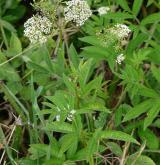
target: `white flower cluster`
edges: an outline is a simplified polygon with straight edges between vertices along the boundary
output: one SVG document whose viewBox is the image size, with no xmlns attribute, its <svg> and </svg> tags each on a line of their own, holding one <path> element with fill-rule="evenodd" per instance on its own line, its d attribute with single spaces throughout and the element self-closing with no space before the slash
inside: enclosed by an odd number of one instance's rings
<svg viewBox="0 0 160 165">
<path fill-rule="evenodd" d="M 131 31 L 128 26 L 127 26 L 123 24 L 118 24 L 113 27 L 114 28 L 109 29 L 111 33 L 119 39 L 122 40 L 128 37 L 128 36 Z"/>
<path fill-rule="evenodd" d="M 68 114 L 66 118 L 68 121 L 72 121 L 73 119 L 73 117 L 76 112 L 75 110 L 71 110 Z M 60 115 L 59 113 L 57 116 L 56 114 L 56 121 L 60 121 L 61 116 Z M 57 109 L 58 113 L 62 112 L 61 111 L 61 110 L 58 106 Z"/>
<path fill-rule="evenodd" d="M 75 110 L 71 110 L 68 115 L 67 118 L 68 121 L 72 121 L 73 119 L 73 115 L 77 112 Z"/>
<path fill-rule="evenodd" d="M 123 60 L 124 61 L 125 60 L 125 56 L 122 54 L 121 54 L 117 56 L 116 63 L 121 64 Z"/>
<path fill-rule="evenodd" d="M 52 27 L 52 23 L 50 21 L 47 17 L 38 15 L 34 15 L 34 16 L 30 18 L 25 22 L 24 27 L 25 28 L 24 33 L 25 36 L 28 37 L 31 43 L 37 43 L 37 42 L 41 43 L 41 44 L 46 42 L 47 41 L 47 37 L 51 32 Z"/>
<path fill-rule="evenodd" d="M 105 6 L 103 7 L 98 8 L 98 10 L 97 10 L 100 16 L 108 13 L 109 10 L 110 12 L 110 8 L 106 6 L 105 8 Z"/>
<path fill-rule="evenodd" d="M 66 4 L 67 5 L 64 9 L 65 20 L 68 21 L 66 22 L 72 21 L 77 24 L 75 25 L 78 26 L 82 26 L 87 19 L 92 15 L 92 12 L 89 6 L 85 0 L 73 0 L 66 2 Z"/>
</svg>

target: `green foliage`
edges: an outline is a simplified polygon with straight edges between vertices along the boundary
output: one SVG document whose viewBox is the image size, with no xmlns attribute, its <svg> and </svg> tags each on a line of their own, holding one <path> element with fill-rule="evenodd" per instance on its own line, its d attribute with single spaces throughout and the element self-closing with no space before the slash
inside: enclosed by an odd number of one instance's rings
<svg viewBox="0 0 160 165">
<path fill-rule="evenodd" d="M 0 163 L 11 165 L 17 164 L 24 165 L 74 165 L 78 164 L 87 165 L 117 164 L 130 165 L 154 165 L 160 162 L 158 155 L 160 150 L 159 139 L 160 118 L 159 120 L 160 104 L 160 57 L 159 53 L 160 25 L 159 19 L 160 15 L 159 11 L 160 7 L 159 1 L 155 0 L 147 0 L 149 1 L 137 0 L 132 1 L 124 0 L 111 0 L 107 1 L 103 0 L 89 0 L 87 1 L 93 11 L 92 16 L 80 27 L 75 26 L 74 22 L 66 22 L 64 15 L 64 7 L 67 7 L 66 1 L 56 0 L 57 1 L 44 0 L 34 1 L 29 7 L 27 1 L 13 0 L 0 0 L 0 99 L 0 145 L 0 149 L 2 149 L 2 156 L 0 156 Z M 32 15 L 31 6 L 36 11 L 50 19 L 55 30 L 48 39 L 46 43 L 40 44 L 30 44 L 22 34 L 24 20 Z M 118 24 L 126 24 L 131 31 L 127 36 L 121 38 L 121 39 L 110 33 L 113 27 Z M 104 6 L 109 6 L 110 10 L 106 13 L 101 15 L 98 12 L 98 8 Z M 123 55 L 124 59 L 118 63 L 118 55 Z M 6 121 L 4 112 L 6 112 L 8 118 Z"/>
</svg>

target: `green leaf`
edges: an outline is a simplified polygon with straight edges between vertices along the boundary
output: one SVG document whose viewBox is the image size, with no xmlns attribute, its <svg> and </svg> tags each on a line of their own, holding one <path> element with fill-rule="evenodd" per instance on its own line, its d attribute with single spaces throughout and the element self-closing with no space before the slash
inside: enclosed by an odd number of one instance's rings
<svg viewBox="0 0 160 165">
<path fill-rule="evenodd" d="M 28 158 L 26 158 L 18 160 L 19 165 L 24 165 L 28 164 L 31 165 L 35 165 L 37 162 L 37 160 L 32 160 Z"/>
<path fill-rule="evenodd" d="M 72 43 L 69 49 L 68 56 L 69 54 L 70 63 L 71 61 L 73 65 L 76 69 L 78 67 L 79 63 L 78 53 L 77 52 L 73 44 Z"/>
<path fill-rule="evenodd" d="M 90 76 L 92 72 L 92 68 L 94 65 L 93 60 L 92 59 L 88 59 L 88 60 L 84 62 L 82 60 L 82 63 L 80 63 L 79 68 L 79 82 L 81 87 L 83 88 L 86 84 L 89 79 Z"/>
<path fill-rule="evenodd" d="M 104 139 L 102 138 L 109 139 L 120 140 L 128 142 L 130 142 L 134 143 L 139 144 L 137 140 L 135 140 L 132 136 L 120 131 L 108 130 L 106 131 L 101 131 L 100 136 L 99 134 L 100 138 Z"/>
<path fill-rule="evenodd" d="M 74 143 L 72 143 L 78 140 L 76 134 L 66 134 L 68 135 L 64 135 L 60 140 L 61 148 L 60 147 L 60 152 L 61 154 L 67 151 Z"/>
<path fill-rule="evenodd" d="M 87 43 L 88 43 L 95 46 L 101 46 L 101 44 L 102 44 L 100 40 L 98 40 L 97 36 L 86 36 L 82 38 L 79 38 L 79 40 L 84 42 Z"/>
<path fill-rule="evenodd" d="M 54 132 L 67 133 L 71 133 L 75 131 L 74 127 L 72 126 L 74 125 L 68 124 L 70 123 L 55 121 L 57 122 L 47 123 L 46 126 L 42 127 L 43 130 L 54 131 Z"/>
<path fill-rule="evenodd" d="M 113 153 L 119 157 L 121 157 L 123 153 L 122 150 L 118 144 L 113 142 L 107 142 L 106 146 L 107 144 L 107 146 L 112 152 Z"/>
<path fill-rule="evenodd" d="M 129 11 L 130 11 L 130 9 L 128 5 L 127 0 L 118 0 L 116 1 L 124 10 Z"/>
<path fill-rule="evenodd" d="M 158 119 L 160 118 L 156 119 L 154 123 L 151 125 L 154 127 L 160 128 L 160 119 Z"/>
<path fill-rule="evenodd" d="M 13 67 L 8 63 L 4 64 L 6 65 L 0 66 L 0 80 L 5 80 L 12 81 L 14 80 L 15 82 L 20 81 L 20 77 L 14 68 L 15 67 Z M 7 60 L 4 54 L 0 51 L 0 63 L 2 63 L 6 61 Z"/>
<path fill-rule="evenodd" d="M 83 49 L 83 50 L 81 54 L 85 57 L 91 57 L 95 59 L 102 60 L 102 59 L 106 59 L 106 56 L 107 58 L 110 54 L 111 53 L 107 51 L 109 50 L 104 49 L 106 48 L 93 46 L 89 46 L 84 48 Z"/>
<path fill-rule="evenodd" d="M 146 17 L 141 21 L 141 25 L 144 25 L 156 22 L 160 20 L 160 13 L 158 12 L 159 13 L 154 13 Z"/>
<path fill-rule="evenodd" d="M 31 157 L 33 160 L 38 159 L 41 157 L 45 156 L 49 148 L 49 146 L 45 144 L 31 144 L 29 150 L 30 154 L 31 152 Z"/>
<path fill-rule="evenodd" d="M 101 74 L 100 76 L 98 76 L 94 79 L 86 84 L 87 85 L 84 85 L 82 89 L 83 97 L 84 97 L 90 94 L 90 91 L 91 93 L 94 89 L 95 90 L 97 91 L 101 89 L 102 81 L 103 78 Z"/>
<path fill-rule="evenodd" d="M 153 63 L 151 66 L 151 70 L 153 75 L 158 82 L 160 83 L 160 68 L 156 67 Z"/>
<path fill-rule="evenodd" d="M 153 121 L 159 113 L 160 109 L 160 104 L 157 104 L 160 102 L 158 101 L 157 103 L 153 103 L 153 107 L 148 111 L 147 116 L 144 121 L 144 129 L 145 129 L 150 125 L 151 125 Z"/>
<path fill-rule="evenodd" d="M 14 26 L 11 26 L 13 25 L 8 22 L 4 20 L 1 20 L 0 18 L 0 25 L 1 23 L 3 27 L 10 31 L 14 33 L 16 32 L 16 28 L 15 30 Z"/>
<path fill-rule="evenodd" d="M 49 71 L 44 67 L 31 61 L 28 61 L 27 64 L 28 67 L 35 70 L 35 71 L 46 74 L 49 74 Z"/>
<path fill-rule="evenodd" d="M 6 85 L 2 83 L 0 83 L 0 88 L 4 93 L 7 99 L 13 107 L 15 110 L 25 122 L 26 121 L 29 119 L 29 115 L 27 110 L 24 106 L 19 100 Z"/>
<path fill-rule="evenodd" d="M 159 96 L 159 95 L 154 89 L 150 88 L 147 87 L 141 84 L 139 84 L 139 92 L 138 93 L 142 96 L 144 96 L 152 98 L 158 98 Z"/>
<path fill-rule="evenodd" d="M 13 56 L 22 52 L 22 45 L 18 37 L 17 37 L 13 32 L 10 40 L 10 48 L 9 49 L 11 56 Z"/>
<path fill-rule="evenodd" d="M 84 104 L 84 107 L 77 110 L 77 114 L 92 113 L 93 111 L 97 111 L 110 113 L 109 109 L 104 106 L 103 104 L 97 102 L 95 103 L 89 103 L 86 107 Z"/>
<path fill-rule="evenodd" d="M 107 13 L 104 17 L 107 19 L 120 20 L 130 19 L 134 18 L 134 16 L 126 12 L 121 13 L 123 12 L 118 12 L 118 11 L 114 13 Z"/>
<path fill-rule="evenodd" d="M 88 148 L 84 148 L 80 150 L 72 157 L 72 160 L 80 161 L 88 159 L 87 158 L 87 153 L 86 155 L 87 149 Z"/>
<path fill-rule="evenodd" d="M 62 164 L 65 165 L 64 160 L 66 159 L 64 157 L 57 158 L 57 157 L 56 158 L 55 157 L 50 159 L 50 160 L 45 160 L 45 162 L 42 165 L 62 165 Z M 36 164 L 36 163 L 34 165 Z M 41 165 L 41 164 L 40 164 Z"/>
<path fill-rule="evenodd" d="M 135 161 L 136 155 L 137 154 L 132 154 L 134 155 L 129 156 L 127 160 L 127 165 L 156 165 L 153 161 L 152 159 L 147 156 L 144 155 L 140 155 L 137 160 L 136 160 L 134 164 L 133 163 L 134 159 Z"/>
<path fill-rule="evenodd" d="M 100 132 L 99 128 L 98 130 L 96 130 L 92 137 L 90 139 L 87 146 L 86 151 L 86 155 L 88 159 L 89 160 L 93 155 L 97 150 L 98 152 L 98 141 L 100 137 L 101 136 L 99 136 L 101 132 Z"/>
<path fill-rule="evenodd" d="M 149 99 L 139 104 L 134 107 L 129 111 L 128 112 L 125 116 L 123 120 L 123 122 L 125 122 L 135 118 L 141 115 L 141 114 L 147 112 L 145 111 L 149 111 L 147 110 L 152 106 L 153 100 L 151 99 Z"/>
<path fill-rule="evenodd" d="M 44 61 L 46 62 L 47 66 L 47 68 L 51 73 L 54 72 L 53 65 L 53 63 L 48 49 L 46 45 L 44 47 L 40 47 L 40 49 L 43 53 L 42 54 L 44 57 Z"/>
<path fill-rule="evenodd" d="M 63 79 L 65 84 L 69 91 L 73 94 L 75 94 L 76 85 L 71 81 L 68 79 L 70 78 L 65 75 L 63 75 Z"/>
<path fill-rule="evenodd" d="M 148 0 L 147 4 L 147 8 L 148 7 L 154 3 L 154 0 Z"/>
<path fill-rule="evenodd" d="M 159 147 L 159 137 L 156 136 L 153 132 L 152 130 L 151 132 L 151 130 L 147 128 L 144 130 L 140 128 L 138 130 L 139 137 L 144 141 L 146 141 L 146 146 L 150 149 L 158 149 Z"/>
<path fill-rule="evenodd" d="M 125 52 L 129 55 L 131 55 L 135 50 L 136 49 L 140 47 L 140 45 L 149 37 L 145 34 L 141 33 L 140 34 L 135 37 L 135 38 L 130 41 L 127 48 L 127 52 Z"/>
<path fill-rule="evenodd" d="M 123 104 L 116 110 L 114 120 L 115 123 L 115 127 L 118 127 L 122 122 L 122 117 L 125 111 L 126 113 L 128 111 L 132 108 L 130 106 L 126 104 Z"/>
<path fill-rule="evenodd" d="M 67 151 L 67 156 L 70 160 L 70 157 L 72 160 L 72 158 L 75 154 L 77 150 L 79 141 L 78 142 L 78 138 L 76 138 L 73 142 L 72 140 L 72 145 L 70 147 Z"/>
<path fill-rule="evenodd" d="M 137 16 L 141 8 L 143 1 L 144 0 L 134 0 L 133 6 L 132 10 L 135 16 Z"/>
</svg>

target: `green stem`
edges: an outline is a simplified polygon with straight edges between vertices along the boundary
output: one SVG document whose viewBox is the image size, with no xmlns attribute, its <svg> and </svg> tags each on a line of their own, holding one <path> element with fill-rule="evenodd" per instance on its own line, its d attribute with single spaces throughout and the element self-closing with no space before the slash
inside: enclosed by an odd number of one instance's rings
<svg viewBox="0 0 160 165">
<path fill-rule="evenodd" d="M 4 42 L 7 49 L 9 48 L 9 46 L 5 33 L 3 26 L 1 24 L 0 28 L 1 26 L 1 31 Z"/>
<path fill-rule="evenodd" d="M 94 160 L 92 156 L 89 161 L 89 165 L 94 165 Z"/>
<path fill-rule="evenodd" d="M 0 63 L 0 67 L 4 65 L 13 60 L 22 55 L 33 48 L 37 46 L 37 44 L 33 46 L 26 49 L 22 52 L 14 56 L 8 60 L 7 60 L 2 63 Z"/>
</svg>

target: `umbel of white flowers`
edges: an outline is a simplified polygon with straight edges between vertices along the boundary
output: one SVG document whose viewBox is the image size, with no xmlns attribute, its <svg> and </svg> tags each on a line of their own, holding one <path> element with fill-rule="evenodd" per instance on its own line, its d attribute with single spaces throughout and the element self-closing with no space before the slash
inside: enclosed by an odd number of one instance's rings
<svg viewBox="0 0 160 165">
<path fill-rule="evenodd" d="M 116 62 L 119 64 L 120 64 L 125 60 L 125 56 L 122 54 L 121 54 L 117 56 Z"/>
<path fill-rule="evenodd" d="M 92 12 L 89 6 L 85 0 L 73 0 L 66 2 L 66 7 L 64 9 L 64 13 L 65 19 L 67 22 L 72 21 L 77 25 L 75 26 L 82 26 L 87 19 L 92 15 Z"/>
<path fill-rule="evenodd" d="M 110 11 L 110 8 L 106 6 L 98 8 L 98 10 L 97 10 L 99 15 L 102 15 L 107 14 L 108 11 Z"/>
<path fill-rule="evenodd" d="M 122 40 L 128 37 L 130 32 L 131 32 L 131 31 L 127 25 L 123 24 L 118 24 L 113 27 L 109 29 L 108 29 L 110 33 L 111 33 L 115 36 L 120 40 Z"/>
<path fill-rule="evenodd" d="M 104 28 L 96 33 L 96 35 L 101 42 L 101 45 L 105 47 L 114 46 L 114 48 L 118 50 L 123 46 L 122 43 L 123 45 L 125 40 L 126 42 L 128 38 L 130 33 L 131 33 L 131 31 L 127 25 L 123 24 L 118 24 L 108 27 Z"/>
<path fill-rule="evenodd" d="M 24 24 L 24 28 L 25 28 L 24 32 L 24 36 L 28 37 L 31 43 L 41 43 L 41 44 L 46 42 L 47 40 L 48 35 L 51 33 L 52 25 L 52 24 L 48 18 L 44 16 L 36 15 L 34 15 L 34 16 L 28 19 Z"/>
</svg>

